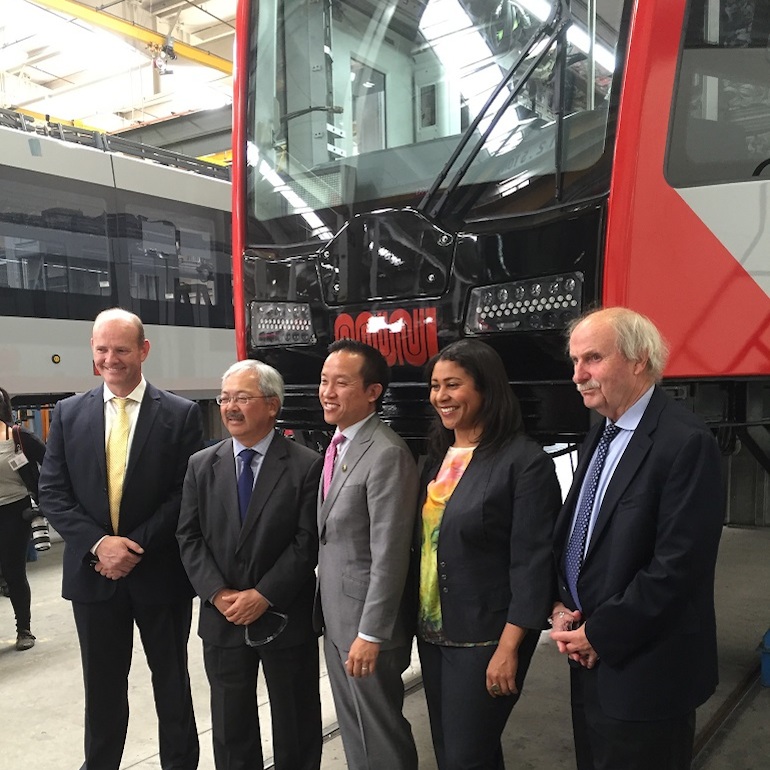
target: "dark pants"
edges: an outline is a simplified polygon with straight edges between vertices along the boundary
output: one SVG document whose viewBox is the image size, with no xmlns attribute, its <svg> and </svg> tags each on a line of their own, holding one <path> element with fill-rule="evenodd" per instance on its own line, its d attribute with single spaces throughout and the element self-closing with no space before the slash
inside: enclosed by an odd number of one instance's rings
<svg viewBox="0 0 770 770">
<path fill-rule="evenodd" d="M 273 736 L 274 764 L 276 770 L 316 770 L 320 767 L 322 740 L 319 686 L 319 655 L 317 638 L 312 638 L 303 644 L 283 649 L 271 649 L 269 645 L 253 648 L 246 646 L 227 648 L 204 644 L 204 661 L 211 691 L 212 732 L 215 763 L 218 770 L 263 770 L 263 757 L 256 691 L 259 665 L 262 664 L 269 695 Z"/>
<path fill-rule="evenodd" d="M 31 531 L 31 524 L 22 517 L 22 512 L 30 506 L 29 496 L 20 500 L 0 507 L 0 569 L 8 587 L 8 592 L 15 616 L 17 630 L 30 630 L 31 616 L 31 593 L 26 572 L 27 552 Z"/>
<path fill-rule="evenodd" d="M 155 705 L 159 723 L 159 750 L 162 770 L 195 770 L 198 764 L 199 748 L 187 664 L 187 651 L 192 611 L 192 599 L 166 604 L 150 605 L 133 603 L 124 582 L 118 580 L 116 594 L 108 601 L 92 603 L 73 602 L 73 611 L 80 643 L 85 689 L 85 762 L 80 770 L 118 770 L 124 747 L 128 722 L 128 678 L 132 655 L 134 621 L 138 627 L 151 675 Z"/>
<path fill-rule="evenodd" d="M 428 707 L 433 743 L 439 770 L 505 770 L 501 741 L 502 733 L 519 695 L 492 698 L 486 688 L 486 670 L 497 646 L 473 647 L 448 647 L 418 641 L 424 688 Z M 540 633 L 530 630 L 520 647 L 516 684 L 520 694 Z"/>
<path fill-rule="evenodd" d="M 691 765 L 695 725 L 695 710 L 679 718 L 650 721 L 628 721 L 611 718 L 602 711 L 598 695 L 598 670 L 571 666 L 571 694 L 573 727 L 578 770 L 679 770 L 689 770 Z"/>
</svg>

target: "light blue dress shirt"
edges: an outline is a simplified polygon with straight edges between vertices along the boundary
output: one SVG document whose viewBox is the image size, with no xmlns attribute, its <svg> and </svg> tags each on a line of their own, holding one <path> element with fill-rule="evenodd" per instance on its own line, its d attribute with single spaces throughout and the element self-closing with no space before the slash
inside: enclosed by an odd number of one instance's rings
<svg viewBox="0 0 770 770">
<path fill-rule="evenodd" d="M 621 429 L 615 438 L 610 443 L 604 467 L 600 476 L 590 520 L 586 540 L 584 556 L 589 547 L 598 514 L 600 510 L 605 493 L 622 456 L 642 418 L 654 391 L 653 385 L 616 421 L 616 426 Z M 573 515 L 570 533 L 574 527 L 576 513 L 580 508 L 582 499 L 585 492 L 586 480 L 590 475 L 590 463 L 589 468 L 584 478 Z"/>
</svg>

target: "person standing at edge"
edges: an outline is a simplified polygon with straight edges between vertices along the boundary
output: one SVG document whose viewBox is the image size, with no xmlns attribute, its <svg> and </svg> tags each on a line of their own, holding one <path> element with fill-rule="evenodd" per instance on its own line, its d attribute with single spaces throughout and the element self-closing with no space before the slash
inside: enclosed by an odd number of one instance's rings
<svg viewBox="0 0 770 770">
<path fill-rule="evenodd" d="M 191 622 L 193 592 L 182 565 L 175 536 L 181 500 L 182 485 L 189 457 L 202 446 L 201 414 L 197 404 L 153 387 L 142 375 L 142 365 L 151 350 L 139 317 L 116 307 L 98 314 L 94 324 L 91 342 L 94 364 L 104 383 L 93 390 L 60 401 L 54 410 L 40 482 L 40 506 L 64 540 L 63 597 L 71 601 L 81 650 L 85 692 L 85 761 L 80 770 L 118 770 L 123 752 L 128 722 L 128 677 L 132 654 L 134 623 L 138 626 L 152 679 L 159 729 L 160 760 L 164 770 L 196 770 L 199 752 L 187 664 L 187 646 Z"/>
<path fill-rule="evenodd" d="M 414 622 L 404 600 L 418 490 L 418 476 L 415 461 L 402 439 L 380 421 L 375 410 L 389 382 L 388 365 L 379 351 L 359 341 L 340 340 L 331 344 L 321 375 L 319 395 L 326 422 L 337 427 L 325 456 L 323 480 L 319 492 L 319 568 L 315 610 L 317 628 L 323 626 L 326 662 L 349 770 L 417 770 L 417 755 L 410 725 L 402 713 L 404 690 L 401 675 L 409 665 Z"/>
<path fill-rule="evenodd" d="M 222 420 L 231 437 L 192 456 L 185 480 L 177 535 L 183 563 L 201 600 L 199 634 L 203 640 L 204 660 L 210 685 L 214 757 L 218 770 L 262 770 L 263 760 L 256 694 L 258 668 L 262 662 L 270 700 L 275 769 L 280 770 L 319 770 L 322 746 L 318 640 L 312 622 L 317 557 L 316 500 L 323 459 L 315 452 L 275 433 L 275 422 L 283 402 L 284 384 L 278 371 L 259 361 L 245 360 L 231 366 L 223 375 L 219 401 Z"/>
<path fill-rule="evenodd" d="M 15 647 L 19 652 L 33 648 L 36 638 L 31 632 L 31 592 L 26 571 L 27 555 L 31 532 L 31 521 L 24 515 L 30 508 L 32 495 L 37 503 L 38 465 L 42 463 L 45 452 L 45 445 L 36 435 L 23 428 L 18 427 L 19 448 L 14 437 L 14 421 L 10 397 L 6 390 L 0 387 L 0 432 L 0 459 L 0 563 L 15 616 L 17 633 Z"/>
<path fill-rule="evenodd" d="M 713 589 L 724 502 L 717 442 L 701 420 L 670 399 L 658 385 L 665 364 L 666 346 L 650 319 L 628 309 L 618 307 L 593 312 L 573 323 L 568 348 L 574 367 L 574 379 L 586 406 L 605 418 L 588 433 L 571 488 L 556 524 L 555 551 L 560 599 L 553 608 L 551 636 L 570 661 L 573 728 L 578 770 L 685 770 L 691 768 L 696 708 L 714 692 L 718 680 L 716 628 Z"/>
</svg>

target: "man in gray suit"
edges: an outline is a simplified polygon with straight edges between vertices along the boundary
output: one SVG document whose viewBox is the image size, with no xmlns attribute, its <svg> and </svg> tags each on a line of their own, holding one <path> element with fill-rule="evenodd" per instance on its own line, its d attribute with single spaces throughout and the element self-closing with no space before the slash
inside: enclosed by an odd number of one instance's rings
<svg viewBox="0 0 770 770">
<path fill-rule="evenodd" d="M 272 718 L 275 770 L 318 770 L 322 753 L 318 642 L 312 623 L 317 553 L 316 500 L 322 460 L 317 453 L 275 433 L 275 421 L 283 400 L 284 384 L 279 372 L 264 363 L 247 359 L 231 366 L 223 377 L 219 401 L 222 420 L 232 438 L 192 455 L 185 478 L 177 536 L 184 566 L 201 601 L 199 628 L 211 693 L 212 729 L 216 767 L 222 770 L 262 770 L 263 764 L 256 695 L 257 672 L 261 663 L 269 691 Z"/>
<path fill-rule="evenodd" d="M 401 675 L 409 665 L 413 622 L 405 606 L 404 596 L 417 503 L 418 477 L 415 463 L 403 440 L 381 422 L 374 412 L 390 378 L 386 361 L 376 349 L 359 342 L 343 339 L 332 344 L 322 370 L 319 395 L 326 422 L 338 426 L 326 454 L 319 498 L 319 555 L 316 621 L 325 628 L 324 647 L 328 671 L 349 770 L 416 770 L 417 756 L 410 725 L 402 713 L 404 691 Z"/>
</svg>

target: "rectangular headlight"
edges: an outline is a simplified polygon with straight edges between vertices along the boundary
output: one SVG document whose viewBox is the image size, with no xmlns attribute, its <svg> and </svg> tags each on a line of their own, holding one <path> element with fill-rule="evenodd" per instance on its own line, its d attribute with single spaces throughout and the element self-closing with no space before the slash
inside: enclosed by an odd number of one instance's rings
<svg viewBox="0 0 770 770">
<path fill-rule="evenodd" d="M 308 345 L 315 344 L 316 338 L 313 327 L 310 305 L 305 303 L 253 301 L 250 305 L 251 325 L 251 344 L 255 347 L 294 345 Z"/>
<path fill-rule="evenodd" d="M 472 289 L 464 328 L 466 334 L 551 330 L 565 329 L 582 311 L 583 273 L 574 273 L 543 277 L 480 287 Z"/>
</svg>

